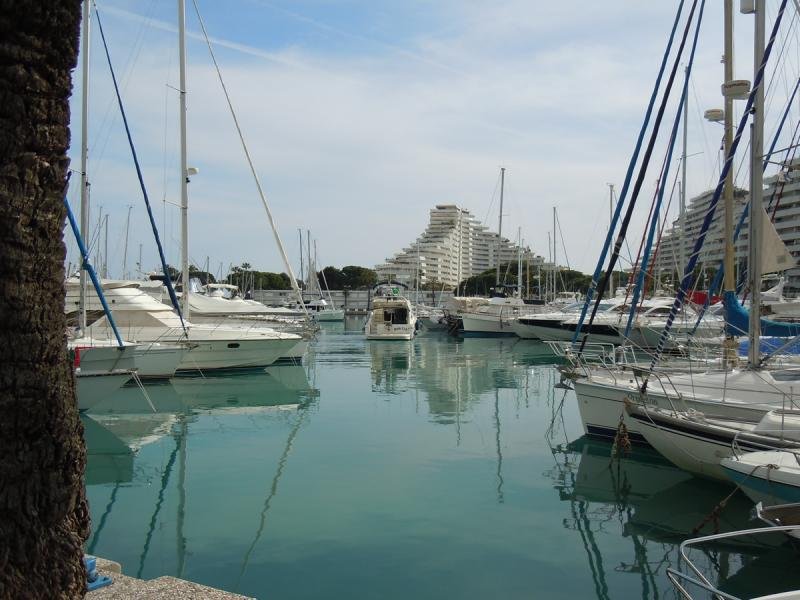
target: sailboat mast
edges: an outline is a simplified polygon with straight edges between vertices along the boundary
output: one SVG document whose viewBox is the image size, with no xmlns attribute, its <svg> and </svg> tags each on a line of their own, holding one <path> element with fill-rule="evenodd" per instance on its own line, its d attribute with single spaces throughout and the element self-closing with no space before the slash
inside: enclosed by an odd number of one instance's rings
<svg viewBox="0 0 800 600">
<path fill-rule="evenodd" d="M 730 169 L 725 179 L 723 192 L 724 208 L 724 224 L 723 291 L 732 293 L 736 292 L 735 277 L 733 236 L 734 234 L 734 190 L 733 169 Z M 724 0 L 724 84 L 726 90 L 733 80 L 733 62 L 734 58 L 733 35 L 733 0 Z M 733 97 L 729 94 L 724 94 L 724 156 L 729 156 L 733 141 Z M 734 363 L 737 353 L 735 337 L 726 333 L 723 348 L 724 363 Z"/>
<path fill-rule="evenodd" d="M 128 279 L 127 270 L 127 260 L 128 246 L 129 236 L 130 216 L 132 207 L 130 204 L 128 207 L 128 212 L 126 220 L 126 227 L 124 247 L 123 258 L 123 268 L 122 279 Z"/>
<path fill-rule="evenodd" d="M 81 183 L 80 236 L 86 241 L 89 227 L 89 187 L 87 171 L 88 167 L 88 135 L 89 101 L 88 96 L 89 88 L 90 18 L 90 2 L 86 0 L 83 4 L 81 43 L 82 67 L 81 160 Z M 81 259 L 80 278 L 79 327 L 81 335 L 85 334 L 87 324 L 86 307 L 87 277 L 83 265 L 83 259 Z"/>
<path fill-rule="evenodd" d="M 462 279 L 462 262 L 463 234 L 462 215 L 462 211 L 459 207 L 458 212 L 458 235 L 459 243 L 458 252 L 457 275 L 456 297 L 459 295 L 459 289 Z"/>
<path fill-rule="evenodd" d="M 522 299 L 522 248 L 521 227 L 518 227 L 518 245 L 517 268 L 517 297 Z"/>
<path fill-rule="evenodd" d="M 763 172 L 762 168 L 764 111 L 764 87 L 762 82 L 757 88 L 753 108 L 754 119 L 751 128 L 751 175 L 749 233 L 749 243 L 750 247 L 748 268 L 751 300 L 750 306 L 748 366 L 756 369 L 759 365 L 760 328 L 761 240 L 761 231 L 764 212 L 763 207 Z M 763 60 L 765 41 L 765 0 L 756 0 L 755 21 L 754 66 L 757 73 Z"/>
<path fill-rule="evenodd" d="M 303 243 L 302 232 L 301 228 L 298 228 L 299 239 L 300 255 L 300 269 L 301 281 L 305 281 L 304 268 L 304 262 Z"/>
<path fill-rule="evenodd" d="M 686 264 L 686 254 L 685 250 L 686 234 L 686 217 L 685 213 L 686 209 L 687 159 L 688 116 L 688 93 L 683 103 L 683 135 L 682 146 L 680 200 L 679 217 L 680 229 L 679 252 L 679 269 L 683 269 Z M 689 75 L 689 70 L 687 66 L 684 73 L 687 79 Z"/>
<path fill-rule="evenodd" d="M 180 105 L 179 109 L 180 127 L 180 171 L 181 193 L 181 237 L 182 243 L 181 252 L 182 313 L 185 319 L 190 319 L 189 284 L 188 233 L 188 182 L 186 118 L 186 64 L 185 15 L 185 0 L 178 0 L 179 65 L 179 93 Z"/>
<path fill-rule="evenodd" d="M 311 251 L 311 245 L 310 230 L 307 230 L 306 240 L 307 244 L 308 272 L 308 291 L 312 293 L 316 293 L 316 265 L 312 262 Z"/>
<path fill-rule="evenodd" d="M 501 263 L 502 231 L 503 205 L 504 193 L 504 180 L 505 168 L 501 167 L 500 199 L 499 217 L 498 226 L 497 252 L 496 279 L 496 286 L 495 284 L 496 292 L 500 282 L 500 261 Z"/>
<path fill-rule="evenodd" d="M 613 221 L 613 203 L 614 183 L 608 183 L 609 189 L 609 229 L 611 228 Z M 613 273 L 613 269 L 609 278 L 609 284 L 608 288 L 613 296 L 615 290 L 614 286 Z"/>
<path fill-rule="evenodd" d="M 554 205 L 553 210 L 553 289 L 552 287 L 553 295 L 553 299 L 554 301 L 556 296 L 557 282 L 557 270 L 558 272 L 556 253 L 557 255 L 557 241 L 556 222 L 557 216 L 556 212 L 556 208 Z"/>
</svg>

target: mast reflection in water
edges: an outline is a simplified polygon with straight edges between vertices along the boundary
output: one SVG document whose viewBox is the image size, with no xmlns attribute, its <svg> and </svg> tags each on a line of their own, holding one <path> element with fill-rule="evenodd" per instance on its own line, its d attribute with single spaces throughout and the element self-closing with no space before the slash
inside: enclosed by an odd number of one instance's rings
<svg viewBox="0 0 800 600">
<path fill-rule="evenodd" d="M 423 334 L 409 342 L 365 341 L 358 320 L 324 325 L 303 366 L 269 368 L 267 373 L 204 379 L 182 379 L 146 388 L 149 402 L 138 388 L 125 388 L 84 419 L 89 458 L 86 480 L 94 527 L 86 549 L 121 562 L 126 573 L 146 578 L 171 575 L 256 597 L 441 598 L 675 598 L 665 568 L 677 565 L 677 546 L 730 491 L 728 487 L 691 478 L 651 453 L 639 451 L 612 463 L 610 446 L 582 439 L 573 392 L 552 388 L 559 379 L 546 348 L 536 342 Z M 724 590 L 739 595 L 790 587 L 795 570 L 782 568 L 796 556 L 787 546 L 708 547 L 698 561 L 716 581 L 721 572 Z M 750 503 L 736 494 L 720 513 L 718 526 L 724 530 L 748 525 Z"/>
</svg>

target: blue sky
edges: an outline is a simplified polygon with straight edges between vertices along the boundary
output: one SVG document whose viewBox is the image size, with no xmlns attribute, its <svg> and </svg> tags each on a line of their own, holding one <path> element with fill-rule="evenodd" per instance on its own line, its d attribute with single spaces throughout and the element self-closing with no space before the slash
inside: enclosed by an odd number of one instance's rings
<svg viewBox="0 0 800 600">
<path fill-rule="evenodd" d="M 298 228 L 311 230 L 318 243 L 320 265 L 375 265 L 407 245 L 426 228 L 430 207 L 455 202 L 496 228 L 498 167 L 507 167 L 504 232 L 514 238 L 519 226 L 527 244 L 546 257 L 553 205 L 558 207 L 565 245 L 558 248 L 560 263 L 566 253 L 572 266 L 591 271 L 602 243 L 608 211 L 608 183 L 621 184 L 678 2 L 566 0 L 562 2 L 360 1 L 198 0 L 258 171 L 295 270 L 299 266 Z M 212 272 L 246 261 L 263 270 L 284 270 L 212 67 L 190 0 L 187 7 L 189 164 L 201 169 L 190 185 L 190 257 L 199 266 L 209 260 Z M 152 200 L 171 264 L 179 257 L 177 71 L 176 9 L 172 2 L 105 0 L 98 3 Z M 93 222 L 101 210 L 109 215 L 109 275 L 121 277 L 127 207 L 133 205 L 128 250 L 129 271 L 142 245 L 144 270 L 156 268 L 156 256 L 96 29 L 92 41 L 90 142 Z M 720 126 L 701 122 L 703 109 L 721 106 L 722 3 L 708 2 L 692 84 L 689 126 L 689 196 L 705 190 L 714 181 Z M 752 78 L 751 17 L 736 14 L 736 78 Z M 79 169 L 80 72 L 77 68 L 73 106 L 73 168 Z M 654 166 L 643 191 L 642 211 L 646 213 L 656 176 Z M 776 104 L 787 87 L 792 66 L 776 78 Z M 77 212 L 78 190 L 75 177 L 69 197 Z M 639 233 L 644 216 L 633 219 Z M 788 62 L 798 63 L 792 49 Z"/>
</svg>

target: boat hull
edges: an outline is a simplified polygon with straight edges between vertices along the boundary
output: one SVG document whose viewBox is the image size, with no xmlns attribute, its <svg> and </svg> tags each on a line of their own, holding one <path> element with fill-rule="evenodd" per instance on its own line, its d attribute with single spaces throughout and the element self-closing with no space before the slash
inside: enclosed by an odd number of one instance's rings
<svg viewBox="0 0 800 600">
<path fill-rule="evenodd" d="M 462 313 L 461 317 L 463 329 L 460 333 L 465 336 L 515 336 L 516 334 L 512 327 L 512 319 L 495 315 L 488 314 Z"/>
<path fill-rule="evenodd" d="M 250 339 L 244 338 L 219 340 L 190 338 L 190 347 L 179 364 L 176 374 L 183 375 L 207 371 L 255 370 L 262 369 L 274 363 L 293 349 L 298 343 L 297 336 L 290 339 Z"/>
<path fill-rule="evenodd" d="M 740 430 L 718 426 L 655 410 L 646 410 L 641 407 L 627 406 L 626 422 L 637 428 L 651 446 L 678 467 L 697 475 L 724 481 L 729 480 L 719 462 L 733 455 L 735 446 L 739 451 L 752 452 L 789 446 L 790 442 L 784 442 L 778 439 L 767 440 L 762 436 L 744 433 Z"/>
</svg>

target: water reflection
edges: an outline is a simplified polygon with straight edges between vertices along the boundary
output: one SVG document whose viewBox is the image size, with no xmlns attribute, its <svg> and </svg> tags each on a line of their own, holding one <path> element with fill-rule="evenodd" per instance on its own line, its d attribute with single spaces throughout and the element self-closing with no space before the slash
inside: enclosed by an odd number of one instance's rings
<svg viewBox="0 0 800 600">
<path fill-rule="evenodd" d="M 638 581 L 641 598 L 657 598 L 675 593 L 665 576 L 667 567 L 679 567 L 678 546 L 684 539 L 717 531 L 730 531 L 757 526 L 750 517 L 752 503 L 742 494 L 731 495 L 731 487 L 712 481 L 695 478 L 674 466 L 652 450 L 637 448 L 620 459 L 611 460 L 611 444 L 583 438 L 552 448 L 556 466 L 549 473 L 560 500 L 568 505 L 569 515 L 563 519 L 563 527 L 579 536 L 598 599 L 618 597 L 619 589 L 629 588 L 631 582 L 619 581 L 619 575 L 624 574 Z M 721 589 L 735 595 L 774 592 L 800 586 L 800 575 L 774 567 L 794 555 L 782 537 L 764 536 L 758 538 L 746 538 L 705 547 L 693 555 L 693 561 L 714 581 L 721 582 Z M 603 546 L 617 542 L 620 538 L 630 540 L 629 559 L 622 558 L 615 565 L 606 561 L 604 556 L 616 554 Z M 772 580 L 767 584 L 763 578 L 763 569 L 754 568 L 760 563 L 771 572 Z"/>
<path fill-rule="evenodd" d="M 611 462 L 609 444 L 576 438 L 580 428 L 573 392 L 555 389 L 558 371 L 538 363 L 554 361 L 539 344 L 512 340 L 421 336 L 409 343 L 370 341 L 338 324 L 325 324 L 303 367 L 278 367 L 257 375 L 176 380 L 166 385 L 124 389 L 85 421 L 89 459 L 87 483 L 94 525 L 88 548 L 121 561 L 128 572 L 147 578 L 171 574 L 257 597 L 318 597 L 323 589 L 331 596 L 403 598 L 408 597 L 678 598 L 665 575 L 666 567 L 677 566 L 677 547 L 732 489 L 692 478 L 651 452 L 639 450 Z M 760 578 L 783 590 L 795 575 L 782 572 L 793 555 L 777 539 L 771 544 L 722 545 L 703 549 L 696 561 L 716 580 L 721 573 L 726 591 L 766 590 Z M 747 527 L 750 504 L 742 495 L 734 495 L 702 531 Z"/>
<path fill-rule="evenodd" d="M 226 417 L 225 426 L 235 435 L 232 425 L 264 427 L 289 420 L 294 423 L 280 467 L 271 487 L 273 496 L 291 443 L 312 403 L 319 393 L 309 382 L 305 366 L 281 366 L 268 368 L 266 372 L 225 377 L 176 378 L 165 384 L 127 387 L 97 406 L 90 414 L 82 416 L 88 457 L 86 472 L 86 486 L 113 484 L 100 510 L 94 506 L 95 519 L 92 534 L 87 544 L 87 550 L 93 553 L 109 533 L 106 528 L 125 527 L 124 520 L 130 516 L 130 508 L 115 516 L 115 506 L 122 490 L 132 486 L 149 497 L 150 510 L 135 510 L 145 523 L 144 536 L 133 573 L 139 578 L 146 573 L 154 537 L 162 534 L 164 520 L 175 520 L 175 576 L 182 577 L 185 571 L 187 552 L 187 538 L 184 532 L 187 510 L 187 475 L 191 468 L 187 450 L 190 428 L 197 424 L 202 430 Z M 135 469 L 136 457 L 149 451 L 154 445 L 162 455 L 161 465 L 154 471 L 151 464 Z M 165 517 L 163 511 L 174 502 L 174 517 Z M 262 515 L 262 527 L 266 511 Z"/>
</svg>

